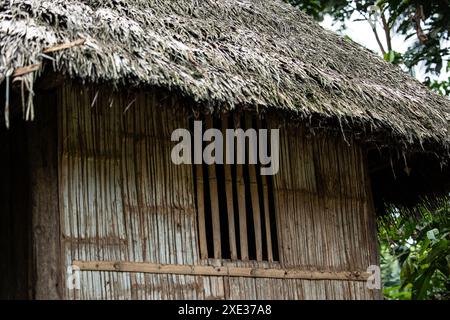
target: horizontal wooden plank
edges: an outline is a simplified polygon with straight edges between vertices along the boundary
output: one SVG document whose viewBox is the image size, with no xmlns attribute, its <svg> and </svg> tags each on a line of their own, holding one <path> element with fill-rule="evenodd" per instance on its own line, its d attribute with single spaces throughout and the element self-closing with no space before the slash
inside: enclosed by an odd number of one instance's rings
<svg viewBox="0 0 450 320">
<path fill-rule="evenodd" d="M 366 281 L 370 275 L 369 273 L 356 271 L 350 272 L 312 271 L 293 269 L 258 268 L 246 267 L 220 266 L 220 267 L 196 265 L 155 264 L 151 263 L 116 261 L 73 261 L 73 266 L 77 266 L 81 271 L 101 271 L 132 272 L 187 275 L 210 276 L 244 277 L 257 278 L 297 279 L 322 280 L 335 280 L 358 281 Z"/>
</svg>

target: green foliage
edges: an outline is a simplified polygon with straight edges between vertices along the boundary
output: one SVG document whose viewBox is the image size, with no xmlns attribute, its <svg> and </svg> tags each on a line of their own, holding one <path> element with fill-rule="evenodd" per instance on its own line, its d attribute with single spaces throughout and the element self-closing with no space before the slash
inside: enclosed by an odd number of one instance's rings
<svg viewBox="0 0 450 320">
<path fill-rule="evenodd" d="M 297 6 L 304 11 L 311 15 L 315 18 L 319 20 L 323 19 L 324 15 L 329 14 L 337 21 L 344 22 L 349 19 L 352 14 L 356 11 L 362 11 L 367 12 L 368 7 L 378 2 L 375 0 L 362 0 L 358 1 L 346 0 L 286 0 L 293 5 Z"/>
<path fill-rule="evenodd" d="M 449 46 L 450 24 L 450 5 L 448 0 L 420 0 L 412 1 L 398 0 L 392 1 L 383 1 L 389 4 L 389 9 L 392 13 L 392 23 L 396 23 L 396 27 L 394 31 L 408 38 L 415 37 L 416 41 L 405 53 L 405 65 L 410 68 L 422 63 L 425 65 L 425 72 L 439 74 L 449 58 L 450 52 Z M 424 37 L 422 42 L 411 18 L 418 14 L 416 13 L 419 9 L 422 16 L 421 27 Z"/>
<path fill-rule="evenodd" d="M 446 80 L 441 81 L 435 80 L 432 81 L 428 76 L 425 80 L 425 84 L 433 90 L 444 96 L 450 96 L 450 77 Z M 450 73 L 450 61 L 448 61 L 446 69 L 447 73 Z"/>
<path fill-rule="evenodd" d="M 370 22 L 375 37 L 382 53 L 387 61 L 401 65 L 410 70 L 418 66 L 423 68 L 427 76 L 439 75 L 443 68 L 450 60 L 450 0 L 313 0 L 285 0 L 298 7 L 311 15 L 318 20 L 322 20 L 325 15 L 330 15 L 335 21 L 342 24 L 341 28 L 345 30 L 345 24 L 356 12 L 357 20 Z M 414 39 L 412 45 L 403 53 L 395 52 L 392 47 L 392 39 L 393 33 L 402 36 L 405 40 Z M 428 80 L 424 83 L 441 94 L 449 95 L 447 81 L 441 82 Z M 374 6 L 380 9 L 375 15 Z M 381 27 L 382 32 L 378 31 Z"/>
<path fill-rule="evenodd" d="M 385 60 L 388 62 L 395 64 L 401 64 L 403 61 L 403 55 L 400 53 L 393 50 L 391 50 L 383 55 Z"/>
<path fill-rule="evenodd" d="M 417 213 L 418 217 L 412 217 L 408 215 L 402 215 L 397 212 L 379 220 L 379 236 L 381 251 L 381 265 L 384 290 L 384 296 L 389 299 L 450 299 L 450 208 L 448 207 L 431 212 L 423 208 Z"/>
<path fill-rule="evenodd" d="M 425 80 L 425 84 L 429 87 L 434 91 L 444 96 L 450 96 L 450 77 L 446 80 L 441 81 L 437 80 L 431 80 L 428 76 Z"/>
</svg>

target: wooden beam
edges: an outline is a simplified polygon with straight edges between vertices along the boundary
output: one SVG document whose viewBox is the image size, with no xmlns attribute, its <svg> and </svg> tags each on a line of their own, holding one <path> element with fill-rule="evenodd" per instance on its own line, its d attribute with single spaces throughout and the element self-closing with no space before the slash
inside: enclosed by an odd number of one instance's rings
<svg viewBox="0 0 450 320">
<path fill-rule="evenodd" d="M 38 70 L 41 66 L 40 62 L 39 64 L 33 64 L 28 66 L 17 68 L 14 71 L 12 75 L 12 77 L 16 77 L 24 75 Z"/>
<path fill-rule="evenodd" d="M 41 52 L 46 53 L 50 53 L 66 49 L 71 48 L 75 46 L 83 45 L 85 43 L 86 39 L 81 38 L 74 41 L 69 42 L 60 44 L 47 48 L 46 48 Z"/>
<path fill-rule="evenodd" d="M 86 39 L 79 39 L 74 41 L 66 43 L 60 44 L 47 48 L 46 48 L 41 52 L 45 54 L 54 52 L 70 48 L 76 46 L 82 45 L 85 43 Z M 22 67 L 16 68 L 13 73 L 11 77 L 16 77 L 24 75 L 38 70 L 43 65 L 40 63 L 36 64 L 34 64 Z"/>
<path fill-rule="evenodd" d="M 326 280 L 366 281 L 371 274 L 359 271 L 343 271 L 339 272 L 325 271 L 312 271 L 296 269 L 239 267 L 231 266 L 224 266 L 216 267 L 212 266 L 192 265 L 161 264 L 137 262 L 115 261 L 76 261 L 71 263 L 82 271 L 100 271 L 123 272 L 134 272 L 160 274 L 171 274 L 201 276 L 216 276 L 262 278 L 293 279 Z"/>
<path fill-rule="evenodd" d="M 205 213 L 204 191 L 203 172 L 203 168 L 201 164 L 196 165 L 196 180 L 195 178 L 196 184 L 197 197 L 198 223 L 199 242 L 200 250 L 200 255 L 201 259 L 208 259 L 208 253 L 206 232 Z"/>
</svg>

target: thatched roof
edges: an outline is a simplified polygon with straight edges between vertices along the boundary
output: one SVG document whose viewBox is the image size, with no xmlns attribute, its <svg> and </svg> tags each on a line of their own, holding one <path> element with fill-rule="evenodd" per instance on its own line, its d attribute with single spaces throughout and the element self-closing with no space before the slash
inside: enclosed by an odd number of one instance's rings
<svg viewBox="0 0 450 320">
<path fill-rule="evenodd" d="M 7 0 L 0 3 L 0 83 L 13 74 L 16 68 L 43 62 L 71 77 L 93 82 L 106 82 L 118 85 L 155 85 L 180 92 L 211 107 L 232 108 L 239 106 L 252 106 L 264 109 L 287 110 L 308 118 L 315 117 L 338 120 L 341 125 L 361 125 L 386 134 L 407 145 L 433 145 L 448 151 L 450 144 L 450 101 L 433 93 L 398 68 L 385 62 L 375 54 L 350 41 L 322 28 L 304 13 L 278 0 L 105 0 L 77 0 L 27 1 Z M 82 38 L 86 39 L 84 45 L 52 53 L 50 58 L 42 53 L 43 49 L 56 44 L 69 42 Z"/>
</svg>

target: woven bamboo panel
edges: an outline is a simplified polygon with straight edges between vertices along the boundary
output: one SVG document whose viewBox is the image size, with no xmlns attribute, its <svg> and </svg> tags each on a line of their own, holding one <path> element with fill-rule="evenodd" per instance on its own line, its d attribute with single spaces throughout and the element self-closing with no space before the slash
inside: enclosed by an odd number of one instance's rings
<svg viewBox="0 0 450 320">
<path fill-rule="evenodd" d="M 64 270 L 75 261 L 120 261 L 186 265 L 220 265 L 220 261 L 200 259 L 193 171 L 190 165 L 174 165 L 169 157 L 174 144 L 169 138 L 175 128 L 189 128 L 188 120 L 175 98 L 157 91 L 130 95 L 67 84 L 59 94 L 59 175 L 62 258 Z M 350 148 L 339 138 L 307 138 L 300 128 L 293 131 L 280 130 L 281 144 L 280 172 L 274 177 L 274 183 L 280 262 L 235 261 L 228 264 L 238 267 L 295 267 L 311 270 L 350 271 L 365 271 L 368 266 L 376 263 L 375 232 L 362 150 L 356 145 Z M 205 276 L 104 271 L 81 271 L 80 289 L 65 288 L 65 299 L 311 299 L 317 298 L 338 299 L 373 298 L 377 296 L 361 281 L 283 279 Z"/>
</svg>

